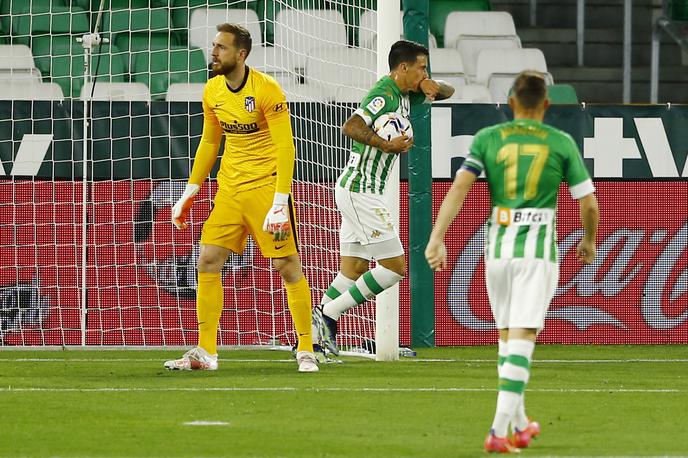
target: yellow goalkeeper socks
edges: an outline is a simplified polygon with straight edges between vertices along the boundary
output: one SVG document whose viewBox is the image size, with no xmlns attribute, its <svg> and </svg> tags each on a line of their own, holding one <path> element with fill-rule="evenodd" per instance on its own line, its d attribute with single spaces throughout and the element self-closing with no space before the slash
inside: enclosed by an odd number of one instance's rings
<svg viewBox="0 0 688 458">
<path fill-rule="evenodd" d="M 223 306 L 223 293 L 222 282 L 220 273 L 212 273 L 198 272 L 198 278 L 197 301 L 197 314 L 199 335 L 198 342 L 198 346 L 202 348 L 212 355 L 217 354 L 217 339 L 218 327 Z"/>
<path fill-rule="evenodd" d="M 311 290 L 304 276 L 301 279 L 293 283 L 285 283 L 288 303 L 294 324 L 298 337 L 298 346 L 297 351 L 313 351 L 311 320 L 312 316 L 311 301 Z"/>
</svg>

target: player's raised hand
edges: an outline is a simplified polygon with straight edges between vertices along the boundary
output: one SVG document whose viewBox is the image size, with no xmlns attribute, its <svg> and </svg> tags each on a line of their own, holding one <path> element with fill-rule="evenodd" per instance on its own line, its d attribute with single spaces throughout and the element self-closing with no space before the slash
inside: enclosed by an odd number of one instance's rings
<svg viewBox="0 0 688 458">
<path fill-rule="evenodd" d="M 177 229 L 185 229 L 189 226 L 186 221 L 187 219 L 196 194 L 197 194 L 201 186 L 194 184 L 187 184 L 182 195 L 172 208 L 171 217 L 173 223 Z"/>
<path fill-rule="evenodd" d="M 425 250 L 425 256 L 430 268 L 434 271 L 440 271 L 447 268 L 447 252 L 446 247 L 443 241 L 431 237 Z"/>
<path fill-rule="evenodd" d="M 419 85 L 420 90 L 424 93 L 427 98 L 431 100 L 435 100 L 440 90 L 440 86 L 438 82 L 434 80 L 428 78 L 421 81 Z"/>
<path fill-rule="evenodd" d="M 401 136 L 397 137 L 385 142 L 385 143 L 381 149 L 388 153 L 404 153 L 409 151 L 413 145 L 413 138 L 409 138 L 406 134 L 402 134 Z"/>
<path fill-rule="evenodd" d="M 272 207 L 268 212 L 265 218 L 263 226 L 263 230 L 272 234 L 273 234 L 275 241 L 283 241 L 288 239 L 291 234 L 291 227 L 289 217 L 289 210 L 288 206 L 289 194 L 275 193 Z"/>
<path fill-rule="evenodd" d="M 595 258 L 596 252 L 596 248 L 594 242 L 591 242 L 583 238 L 579 243 L 576 249 L 576 255 L 579 260 L 580 261 L 585 264 L 589 264 L 593 262 Z"/>
</svg>

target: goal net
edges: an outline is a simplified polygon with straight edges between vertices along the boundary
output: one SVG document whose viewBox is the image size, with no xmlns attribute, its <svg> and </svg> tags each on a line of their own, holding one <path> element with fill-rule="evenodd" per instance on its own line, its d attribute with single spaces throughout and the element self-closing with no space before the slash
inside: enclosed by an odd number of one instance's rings
<svg viewBox="0 0 688 458">
<path fill-rule="evenodd" d="M 240 23 L 250 30 L 254 44 L 247 64 L 272 75 L 284 87 L 292 114 L 297 154 L 294 186 L 300 253 L 316 304 L 338 271 L 338 216 L 331 189 L 348 156 L 349 143 L 340 133 L 340 127 L 376 79 L 376 2 L 372 0 L 56 0 L 3 0 L 0 5 L 0 79 L 8 91 L 0 97 L 0 155 L 4 175 L 0 183 L 0 346 L 67 345 L 118 346 L 191 346 L 197 343 L 195 296 L 200 233 L 217 187 L 214 170 L 195 202 L 188 231 L 173 231 L 169 209 L 182 193 L 202 131 L 201 93 L 209 75 L 210 45 L 220 22 Z M 280 278 L 250 239 L 244 253 L 231 255 L 223 270 L 224 304 L 218 343 L 223 346 L 248 345 L 292 347 L 295 336 Z M 355 352 L 371 352 L 375 336 L 375 303 L 369 302 L 352 310 L 340 320 L 339 345 Z M 102 42 L 79 43 L 97 26 Z"/>
</svg>

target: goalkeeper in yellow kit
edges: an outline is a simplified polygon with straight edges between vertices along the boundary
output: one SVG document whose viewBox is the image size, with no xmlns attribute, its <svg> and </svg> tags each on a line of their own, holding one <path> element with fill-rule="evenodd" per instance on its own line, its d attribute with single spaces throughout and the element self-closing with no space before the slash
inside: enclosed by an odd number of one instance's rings
<svg viewBox="0 0 688 458">
<path fill-rule="evenodd" d="M 250 233 L 265 257 L 271 258 L 285 285 L 288 303 L 298 336 L 297 360 L 299 372 L 318 372 L 317 361 L 313 352 L 311 330 L 311 292 L 303 273 L 297 249 L 294 213 L 290 197 L 295 155 L 294 144 L 286 98 L 278 83 L 271 77 L 247 66 L 245 61 L 251 50 L 251 36 L 245 28 L 234 24 L 220 24 L 212 48 L 212 68 L 216 75 L 207 82 L 203 96 L 204 127 L 188 183 L 182 196 L 172 209 L 172 221 L 179 230 L 187 227 L 186 220 L 195 195 L 216 162 L 221 140 L 225 136 L 225 148 L 217 178 L 219 189 L 211 212 L 203 227 L 198 269 L 197 311 L 199 334 L 198 347 L 187 352 L 182 358 L 165 362 L 165 367 L 174 370 L 217 370 L 217 332 L 223 305 L 221 270 L 231 252 L 242 253 Z"/>
</svg>

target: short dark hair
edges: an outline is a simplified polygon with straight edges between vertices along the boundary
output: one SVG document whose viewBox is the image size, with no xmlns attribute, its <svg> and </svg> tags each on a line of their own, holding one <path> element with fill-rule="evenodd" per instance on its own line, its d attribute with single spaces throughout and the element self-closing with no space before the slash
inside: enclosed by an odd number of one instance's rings
<svg viewBox="0 0 688 458">
<path fill-rule="evenodd" d="M 393 70 L 398 67 L 402 63 L 415 63 L 419 55 L 424 55 L 429 56 L 429 51 L 427 47 L 419 43 L 407 40 L 399 40 L 392 45 L 388 57 L 389 69 Z"/>
<path fill-rule="evenodd" d="M 234 45 L 239 49 L 245 49 L 247 57 L 250 54 L 252 45 L 252 39 L 249 31 L 241 25 L 228 23 L 223 23 L 216 26 L 218 32 L 224 32 L 233 34 L 234 38 Z"/>
<path fill-rule="evenodd" d="M 547 95 L 546 82 L 542 73 L 532 70 L 527 70 L 518 74 L 513 84 L 512 91 L 512 96 L 516 98 L 521 106 L 526 109 L 532 109 L 540 105 Z"/>
</svg>

